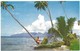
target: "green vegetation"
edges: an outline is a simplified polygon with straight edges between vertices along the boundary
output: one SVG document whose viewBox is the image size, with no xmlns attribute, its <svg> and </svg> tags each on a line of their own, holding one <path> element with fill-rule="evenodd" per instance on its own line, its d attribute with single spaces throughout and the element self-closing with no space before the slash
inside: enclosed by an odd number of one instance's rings
<svg viewBox="0 0 80 51">
<path fill-rule="evenodd" d="M 74 23 L 76 19 L 75 18 L 71 18 L 66 21 L 65 18 L 66 17 L 61 16 L 57 18 L 57 29 L 62 35 L 64 39 L 66 37 L 69 32 L 70 34 Z"/>
<path fill-rule="evenodd" d="M 66 21 L 65 22 L 65 17 L 61 16 L 57 18 L 57 22 L 56 29 L 55 28 L 51 28 L 48 30 L 48 33 L 55 33 L 57 37 L 58 36 L 61 36 L 59 37 L 63 38 L 64 41 L 66 41 L 67 37 L 68 34 L 71 33 L 72 28 L 75 20 L 77 20 L 75 18 L 71 18 Z M 52 31 L 51 29 L 52 29 L 54 30 Z"/>
<path fill-rule="evenodd" d="M 52 27 L 53 29 L 53 25 L 52 18 L 50 10 L 48 6 L 48 2 L 46 1 L 37 1 L 33 2 L 35 3 L 35 8 L 37 8 L 39 10 L 44 10 L 46 12 L 50 19 Z M 52 29 L 51 31 L 53 31 Z M 53 33 L 52 32 L 52 34 L 53 34 Z M 55 41 L 55 38 L 54 39 Z"/>
<path fill-rule="evenodd" d="M 37 49 L 42 48 L 52 48 L 61 47 L 59 46 L 64 45 L 64 42 L 59 42 L 61 41 L 57 42 L 53 42 L 49 44 L 42 44 L 38 45 L 39 46 L 35 48 Z"/>
<path fill-rule="evenodd" d="M 67 16 L 64 9 L 63 5 L 62 4 L 62 0 L 60 3 L 62 6 L 64 13 L 65 13 L 65 16 L 62 16 L 58 17 L 57 19 L 56 28 L 53 27 L 52 19 L 50 11 L 48 7 L 48 2 L 46 1 L 35 1 L 34 4 L 35 2 L 35 7 L 39 10 L 44 10 L 48 15 L 50 19 L 52 27 L 48 30 L 48 33 L 51 34 L 55 34 L 55 38 L 54 39 L 58 37 L 60 37 L 64 40 L 60 42 L 60 41 L 48 43 L 48 38 L 44 37 L 43 42 L 42 40 L 41 44 L 37 45 L 39 46 L 35 48 L 51 48 L 60 47 L 61 45 L 65 45 L 69 46 L 71 50 L 79 50 L 79 40 L 77 38 L 76 34 L 72 34 L 72 30 L 74 22 L 75 22 L 76 18 L 70 18 L 66 20 L 65 17 L 66 16 L 66 19 L 67 17 Z M 8 4 L 5 2 L 1 2 L 1 7 L 6 10 L 17 23 L 19 23 L 19 25 L 23 27 L 24 28 L 26 32 L 28 32 L 29 35 L 33 38 L 36 43 L 37 43 L 35 39 L 23 25 L 17 20 L 14 16 L 8 9 L 8 7 L 12 7 L 10 8 L 14 9 L 14 6 L 10 4 Z M 78 25 L 80 25 L 80 19 L 78 22 Z"/>
<path fill-rule="evenodd" d="M 47 44 L 48 42 L 48 41 L 47 37 L 44 37 L 43 42 L 42 40 L 41 44 Z"/>
<path fill-rule="evenodd" d="M 77 39 L 75 39 L 71 41 L 70 48 L 72 50 L 80 50 L 79 45 L 80 47 L 79 40 Z"/>
<path fill-rule="evenodd" d="M 75 19 L 76 18 L 71 18 L 66 21 L 65 22 L 65 17 L 61 16 L 57 18 L 57 27 L 56 25 L 57 29 L 54 28 L 50 28 L 48 31 L 49 34 L 52 33 L 50 34 L 55 33 L 57 37 L 58 36 L 61 36 L 61 39 L 62 37 L 65 45 L 70 46 L 71 42 L 71 40 L 77 39 L 77 38 L 76 34 L 71 34 L 71 32 Z M 45 44 L 38 46 L 41 47 L 46 47 L 44 46 L 50 47 L 55 47 L 63 45 L 63 44 L 62 44 L 58 42 L 53 42 L 49 44 L 47 44 L 43 45 Z M 53 29 L 53 32 L 52 30 Z M 48 45 L 49 46 L 47 46 L 47 45 Z"/>
<path fill-rule="evenodd" d="M 70 33 L 65 37 L 67 38 L 64 38 L 65 45 L 70 46 L 72 40 L 77 39 L 76 34 L 70 34 Z"/>
<path fill-rule="evenodd" d="M 53 27 L 52 19 L 51 15 L 50 10 L 48 7 L 48 2 L 46 1 L 35 1 L 34 4 L 35 2 L 35 7 L 39 10 L 44 10 L 46 12 L 50 19 L 52 27 Z"/>
<path fill-rule="evenodd" d="M 46 11 L 46 12 L 49 16 L 51 23 L 52 26 L 48 31 L 49 34 L 55 34 L 55 39 L 54 37 L 55 41 L 57 37 L 61 37 L 62 38 L 64 43 L 60 42 L 57 41 L 56 43 L 56 41 L 49 44 L 46 42 L 48 42 L 47 38 L 44 38 L 42 42 L 38 47 L 38 48 L 42 47 L 46 47 L 50 48 L 54 47 L 58 47 L 65 44 L 65 45 L 70 46 L 71 46 L 71 41 L 75 39 L 77 39 L 76 34 L 72 34 L 72 30 L 74 22 L 75 22 L 76 18 L 70 18 L 68 19 L 63 5 L 62 3 L 64 2 L 61 1 L 59 2 L 61 5 L 65 14 L 65 16 L 61 16 L 57 18 L 56 28 L 53 27 L 52 18 L 51 20 L 51 15 L 50 11 L 48 7 L 48 2 L 44 1 L 35 1 L 37 2 L 33 2 L 35 3 L 35 7 L 39 10 L 41 10 L 41 9 L 45 11 Z M 67 21 L 65 18 L 66 15 Z"/>
</svg>

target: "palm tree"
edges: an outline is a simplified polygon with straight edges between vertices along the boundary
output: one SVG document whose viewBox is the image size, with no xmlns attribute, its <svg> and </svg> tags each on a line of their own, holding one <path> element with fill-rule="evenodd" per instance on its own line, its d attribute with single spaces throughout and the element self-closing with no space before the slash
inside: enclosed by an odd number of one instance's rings
<svg viewBox="0 0 80 51">
<path fill-rule="evenodd" d="M 70 34 L 71 29 L 72 30 L 74 23 L 76 19 L 75 18 L 71 18 L 66 21 L 68 22 L 65 21 L 65 17 L 61 16 L 57 18 L 56 30 L 55 28 L 50 28 L 48 31 L 48 33 L 50 33 L 54 32 L 57 36 L 62 36 L 60 37 L 65 38 L 66 37 L 69 32 Z M 53 29 L 53 31 L 50 30 Z"/>
<path fill-rule="evenodd" d="M 12 7 L 10 8 L 14 9 L 14 6 L 10 4 L 5 3 L 7 2 L 2 1 L 1 3 L 1 7 L 7 11 L 12 17 L 20 26 L 24 28 L 24 29 L 35 41 L 37 43 L 35 39 L 24 26 L 17 20 L 14 16 L 8 9 L 8 7 Z"/>
<path fill-rule="evenodd" d="M 34 4 L 35 2 L 35 6 L 38 10 L 42 10 L 46 11 L 46 12 L 48 15 L 50 19 L 52 27 L 53 27 L 53 25 L 51 15 L 50 11 L 48 7 L 48 2 L 46 1 L 35 1 Z"/>
<path fill-rule="evenodd" d="M 59 2 L 61 5 L 64 13 L 67 19 L 68 19 L 68 18 L 63 5 L 64 4 L 62 3 L 66 1 L 60 1 Z"/>
<path fill-rule="evenodd" d="M 51 33 L 55 33 L 56 37 L 61 37 L 65 43 L 66 45 L 68 41 L 67 36 L 69 34 L 71 34 L 71 31 L 73 27 L 74 23 L 76 19 L 75 18 L 71 18 L 67 20 L 67 23 L 64 16 L 61 16 L 57 18 L 56 28 L 52 28 L 51 27 L 48 31 L 49 35 Z M 52 29 L 54 30 L 52 31 L 51 29 Z M 54 40 L 56 40 L 55 38 Z"/>
<path fill-rule="evenodd" d="M 50 11 L 48 7 L 48 2 L 46 1 L 35 1 L 34 4 L 35 2 L 35 7 L 39 10 L 44 10 L 48 15 L 50 19 L 52 27 L 50 28 L 53 28 L 53 24 Z M 56 41 L 56 38 L 54 34 L 54 41 Z M 53 29 L 50 30 L 53 31 Z M 50 33 L 53 34 L 53 33 L 54 32 Z"/>
<path fill-rule="evenodd" d="M 65 15 L 68 21 L 68 18 L 63 5 L 63 2 L 67 2 L 65 1 L 59 1 L 59 2 L 61 5 L 63 9 Z M 78 20 L 78 24 L 79 26 L 79 22 Z M 72 34 L 72 29 L 71 32 Z"/>
</svg>

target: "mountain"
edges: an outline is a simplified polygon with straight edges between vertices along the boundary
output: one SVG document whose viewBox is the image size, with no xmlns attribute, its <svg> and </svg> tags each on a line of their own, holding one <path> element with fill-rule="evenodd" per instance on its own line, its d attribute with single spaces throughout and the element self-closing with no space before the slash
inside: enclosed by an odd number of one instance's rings
<svg viewBox="0 0 80 51">
<path fill-rule="evenodd" d="M 16 38 L 19 37 L 17 38 L 21 37 L 22 38 L 23 37 L 30 38 L 30 35 L 27 33 L 21 33 L 17 34 L 14 34 L 10 36 L 1 36 L 1 38 Z M 47 37 L 45 36 L 49 37 L 53 35 L 49 34 L 46 32 L 44 34 L 42 33 L 36 33 L 34 32 L 30 34 L 34 37 L 39 37 L 37 36 L 42 37 Z M 79 35 L 78 35 L 77 36 L 79 39 L 80 37 Z"/>
<path fill-rule="evenodd" d="M 18 38 L 20 37 L 23 38 L 21 37 L 25 38 L 23 37 L 30 38 L 30 35 L 27 33 L 17 33 L 19 34 L 14 34 L 10 36 L 1 36 L 1 38 L 15 38 L 19 37 Z M 34 37 L 39 37 L 37 36 L 42 37 L 44 37 L 49 36 L 47 37 L 52 36 L 46 32 L 44 33 L 37 32 L 39 33 L 32 32 L 31 35 Z"/>
<path fill-rule="evenodd" d="M 12 37 L 25 37 L 29 38 L 31 36 L 27 33 L 19 33 L 21 34 L 16 34 L 9 36 Z M 39 37 L 37 36 L 41 37 L 44 37 L 48 35 L 48 33 L 43 33 L 45 34 L 41 33 L 36 33 L 34 32 L 30 34 L 34 37 Z"/>
</svg>

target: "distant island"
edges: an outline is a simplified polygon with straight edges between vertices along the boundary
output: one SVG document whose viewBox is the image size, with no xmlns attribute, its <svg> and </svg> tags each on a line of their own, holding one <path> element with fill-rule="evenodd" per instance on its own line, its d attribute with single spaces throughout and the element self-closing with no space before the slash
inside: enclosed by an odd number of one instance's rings
<svg viewBox="0 0 80 51">
<path fill-rule="evenodd" d="M 8 38 L 6 37 L 10 38 L 8 37 L 12 38 L 17 37 L 15 38 L 19 37 L 24 38 L 25 37 L 26 38 L 30 38 L 30 35 L 27 33 L 18 33 L 20 34 L 16 34 L 9 36 L 0 36 L 3 38 Z M 46 32 L 44 33 L 39 33 L 41 32 L 38 33 L 34 32 L 30 34 L 34 37 L 40 36 L 39 37 L 51 36 Z"/>
<path fill-rule="evenodd" d="M 21 33 L 17 34 L 14 34 L 10 36 L 1 36 L 1 38 L 31 38 L 29 34 L 27 33 Z M 34 37 L 38 37 L 36 36 L 43 37 L 47 37 L 52 36 L 46 32 L 44 33 L 39 33 L 41 32 L 35 33 L 37 32 L 33 32 L 30 34 Z M 79 39 L 80 37 L 79 35 L 78 35 L 77 36 Z"/>
</svg>

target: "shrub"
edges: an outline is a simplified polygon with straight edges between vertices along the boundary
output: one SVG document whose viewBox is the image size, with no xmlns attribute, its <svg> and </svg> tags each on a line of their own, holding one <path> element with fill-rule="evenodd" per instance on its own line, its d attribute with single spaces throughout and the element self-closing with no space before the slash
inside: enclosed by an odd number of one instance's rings
<svg viewBox="0 0 80 51">
<path fill-rule="evenodd" d="M 46 38 L 45 36 L 41 43 L 42 44 L 47 44 L 48 42 L 47 36 Z"/>
<path fill-rule="evenodd" d="M 41 44 L 36 48 L 50 48 L 61 47 L 59 46 L 64 45 L 64 42 L 53 42 L 49 44 Z"/>
<path fill-rule="evenodd" d="M 54 42 L 50 43 L 53 45 L 51 46 L 57 47 L 61 47 L 59 46 L 64 45 L 64 42 L 62 41 L 57 41 L 59 42 Z"/>
<path fill-rule="evenodd" d="M 80 50 L 79 47 L 79 40 L 77 39 L 75 39 L 71 41 L 70 45 L 70 49 L 73 50 Z"/>
<path fill-rule="evenodd" d="M 64 44 L 70 46 L 70 42 L 75 39 L 77 39 L 76 34 L 69 34 L 62 40 L 66 43 Z"/>
</svg>

